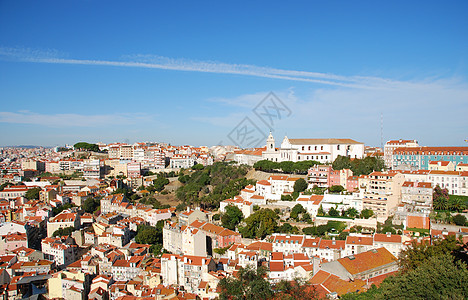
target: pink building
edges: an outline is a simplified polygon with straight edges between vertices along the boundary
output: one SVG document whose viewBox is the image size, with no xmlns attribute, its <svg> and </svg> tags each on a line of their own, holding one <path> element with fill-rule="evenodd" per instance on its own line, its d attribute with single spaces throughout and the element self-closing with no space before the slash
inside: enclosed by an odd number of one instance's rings
<svg viewBox="0 0 468 300">
<path fill-rule="evenodd" d="M 5 236 L 0 240 L 0 255 L 4 255 L 7 251 L 10 251 L 18 248 L 23 247 L 27 248 L 28 246 L 27 234 L 26 233 L 22 233 L 16 232 L 17 233 L 12 233 Z"/>
<path fill-rule="evenodd" d="M 332 167 L 329 165 L 316 165 L 308 170 L 308 180 L 311 187 L 316 185 L 319 187 L 328 187 L 329 185 L 329 176 L 332 171 Z"/>
<path fill-rule="evenodd" d="M 347 181 L 346 188 L 348 192 L 352 192 L 359 188 L 358 179 L 360 177 L 356 176 L 349 176 L 347 179 Z"/>
</svg>

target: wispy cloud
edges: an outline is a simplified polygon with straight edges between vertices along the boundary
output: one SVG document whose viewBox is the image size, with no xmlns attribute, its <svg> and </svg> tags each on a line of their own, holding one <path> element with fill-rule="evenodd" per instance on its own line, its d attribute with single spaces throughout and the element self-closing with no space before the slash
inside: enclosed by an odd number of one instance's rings
<svg viewBox="0 0 468 300">
<path fill-rule="evenodd" d="M 197 121 L 208 123 L 221 128 L 226 128 L 226 133 L 246 116 L 265 130 L 273 129 L 279 142 L 285 133 L 293 133 L 290 137 L 300 138 L 321 137 L 334 137 L 339 138 L 350 137 L 371 145 L 380 145 L 381 113 L 384 121 L 383 142 L 389 139 L 408 138 L 419 140 L 422 145 L 462 145 L 467 137 L 468 127 L 468 119 L 466 115 L 468 108 L 468 87 L 464 84 L 456 84 L 448 79 L 424 83 L 425 88 L 401 85 L 400 88 L 392 91 L 321 88 L 305 93 L 297 94 L 287 90 L 273 91 L 289 108 L 292 112 L 292 116 L 281 120 L 272 128 L 263 128 L 262 123 L 251 111 L 263 98 L 266 92 L 241 95 L 231 98 L 223 98 L 218 101 L 232 105 L 236 105 L 243 108 L 244 113 L 226 111 L 226 115 L 204 116 L 198 117 Z"/>
<path fill-rule="evenodd" d="M 100 60 L 67 58 L 57 50 L 40 50 L 25 48 L 0 47 L 0 59 L 37 63 L 62 64 L 109 66 L 143 68 L 147 68 L 178 71 L 241 75 L 284 80 L 315 83 L 327 85 L 363 89 L 391 89 L 399 87 L 403 84 L 410 85 L 414 83 L 406 82 L 402 82 L 378 77 L 358 76 L 342 76 L 333 74 L 307 71 L 279 69 L 275 68 L 241 64 L 231 64 L 219 62 L 207 61 L 199 61 L 187 59 L 176 59 L 153 55 L 131 55 L 123 56 L 121 60 Z"/>
<path fill-rule="evenodd" d="M 153 120 L 153 116 L 139 113 L 137 114 L 114 114 L 92 115 L 70 114 L 43 114 L 26 111 L 20 111 L 16 112 L 0 112 L 0 123 L 27 124 L 54 127 L 94 127 L 103 126 L 126 125 L 135 124 L 143 122 L 148 122 Z"/>
</svg>

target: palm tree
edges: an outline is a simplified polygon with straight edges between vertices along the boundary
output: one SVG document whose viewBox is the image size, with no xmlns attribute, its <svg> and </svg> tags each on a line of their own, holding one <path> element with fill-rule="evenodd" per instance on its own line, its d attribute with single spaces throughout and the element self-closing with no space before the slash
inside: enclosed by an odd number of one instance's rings
<svg viewBox="0 0 468 300">
<path fill-rule="evenodd" d="M 441 197 L 437 197 L 433 199 L 433 208 L 436 210 L 446 210 L 448 208 L 448 204 L 445 198 Z"/>
</svg>

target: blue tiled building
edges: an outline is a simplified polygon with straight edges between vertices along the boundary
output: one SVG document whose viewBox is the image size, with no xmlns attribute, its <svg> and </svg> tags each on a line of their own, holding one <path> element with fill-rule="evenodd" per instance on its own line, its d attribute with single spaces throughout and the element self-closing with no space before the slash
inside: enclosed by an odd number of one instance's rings
<svg viewBox="0 0 468 300">
<path fill-rule="evenodd" d="M 393 151 L 393 170 L 401 166 L 410 166 L 419 169 L 429 169 L 429 161 L 451 161 L 455 166 L 461 163 L 468 163 L 468 147 L 410 147 L 406 148 L 398 148 Z"/>
</svg>

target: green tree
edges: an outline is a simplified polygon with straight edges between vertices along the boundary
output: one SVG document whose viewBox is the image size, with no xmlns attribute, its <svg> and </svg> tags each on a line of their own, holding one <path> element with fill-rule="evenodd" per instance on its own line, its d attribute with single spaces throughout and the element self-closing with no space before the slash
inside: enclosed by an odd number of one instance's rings
<svg viewBox="0 0 468 300">
<path fill-rule="evenodd" d="M 100 206 L 100 197 L 95 197 L 97 198 L 90 197 L 83 202 L 82 207 L 85 212 L 90 213 L 94 213 Z"/>
<path fill-rule="evenodd" d="M 361 211 L 360 217 L 366 219 L 367 219 L 371 218 L 374 214 L 374 212 L 370 209 L 365 209 Z"/>
<path fill-rule="evenodd" d="M 443 255 L 434 256 L 422 262 L 417 268 L 399 276 L 390 277 L 383 282 L 380 287 L 381 292 L 378 299 L 396 299 L 401 298 L 403 290 L 405 299 L 467 299 L 468 295 L 468 274 L 467 265 L 460 261 L 454 261 L 450 254 L 441 254 Z"/>
<path fill-rule="evenodd" d="M 455 195 L 449 195 L 448 206 L 451 211 L 455 211 L 460 212 L 466 209 L 466 197 Z"/>
<path fill-rule="evenodd" d="M 322 205 L 321 204 L 317 212 L 317 216 L 324 216 L 325 214 L 324 210 L 323 209 Z"/>
<path fill-rule="evenodd" d="M 302 178 L 301 178 L 297 180 L 296 181 L 294 184 L 293 190 L 298 193 L 302 192 L 307 189 L 308 185 L 306 181 Z"/>
<path fill-rule="evenodd" d="M 329 192 L 332 193 L 340 193 L 345 190 L 343 186 L 339 185 L 334 185 L 330 187 L 329 188 Z"/>
<path fill-rule="evenodd" d="M 346 211 L 346 216 L 353 218 L 356 218 L 359 214 L 359 212 L 354 208 L 348 208 Z"/>
<path fill-rule="evenodd" d="M 236 206 L 232 205 L 228 205 L 225 209 L 225 213 L 222 215 L 221 220 L 223 227 L 227 228 L 231 230 L 235 230 L 236 226 L 241 222 L 243 218 L 243 214 L 241 210 Z"/>
<path fill-rule="evenodd" d="M 439 185 L 438 185 L 434 188 L 433 195 L 433 205 L 434 209 L 439 210 L 445 210 L 449 208 L 449 197 L 448 190 L 446 189 L 441 189 Z"/>
<path fill-rule="evenodd" d="M 244 238 L 264 238 L 268 235 L 276 232 L 278 215 L 274 211 L 270 209 L 261 209 L 256 212 L 248 217 L 245 221 L 246 226 L 238 228 L 240 232 Z"/>
<path fill-rule="evenodd" d="M 467 220 L 465 216 L 460 214 L 456 214 L 458 215 L 453 216 L 453 220 L 456 225 L 461 226 L 465 226 Z"/>
<path fill-rule="evenodd" d="M 192 170 L 203 170 L 204 168 L 203 164 L 199 164 L 199 163 L 191 167 Z"/>
<path fill-rule="evenodd" d="M 52 236 L 54 237 L 61 236 L 66 236 L 70 235 L 74 230 L 75 232 L 75 228 L 70 226 L 71 227 L 61 228 L 60 228 L 53 232 Z"/>
<path fill-rule="evenodd" d="M 162 236 L 164 223 L 163 221 L 159 221 L 156 226 L 143 225 L 139 225 L 137 229 L 137 233 L 135 237 L 135 241 L 138 243 L 143 244 L 155 245 L 159 244 L 162 245 L 163 239 L 163 234 Z"/>
<path fill-rule="evenodd" d="M 165 185 L 169 184 L 169 180 L 167 178 L 158 175 L 157 179 L 153 180 L 153 185 L 156 191 L 160 192 L 164 189 Z"/>
<path fill-rule="evenodd" d="M 290 217 L 296 220 L 297 221 L 299 221 L 299 215 L 307 212 L 301 204 L 296 204 L 292 209 L 290 215 Z"/>
<path fill-rule="evenodd" d="M 219 300 L 244 300 L 270 299 L 274 294 L 270 284 L 265 278 L 266 276 L 266 268 L 262 266 L 256 270 L 252 267 L 240 268 L 236 277 L 232 276 L 221 279 L 218 286 L 220 289 Z"/>
<path fill-rule="evenodd" d="M 335 170 L 347 169 L 351 169 L 351 161 L 349 157 L 339 155 L 334 161 L 332 164 L 332 168 Z"/>
<path fill-rule="evenodd" d="M 292 226 L 292 225 L 288 223 L 284 223 L 280 226 L 279 226 L 277 231 L 280 233 L 297 234 L 299 233 L 299 230 L 297 226 Z"/>
<path fill-rule="evenodd" d="M 99 146 L 95 144 L 91 144 L 86 142 L 79 142 L 74 145 L 75 150 L 76 149 L 85 150 L 90 151 L 99 152 Z"/>
<path fill-rule="evenodd" d="M 318 235 L 317 228 L 314 226 L 310 226 L 312 227 L 306 227 L 302 229 L 303 234 L 310 235 Z"/>
<path fill-rule="evenodd" d="M 403 272 L 407 272 L 411 270 L 415 270 L 419 266 L 425 261 L 427 261 L 430 257 L 439 256 L 447 253 L 451 253 L 454 255 L 462 250 L 462 245 L 458 242 L 454 236 L 447 236 L 446 238 L 439 240 L 435 240 L 432 245 L 427 242 L 420 243 L 414 242 L 408 247 L 400 253 L 399 258 L 399 264 L 400 268 Z"/>
<path fill-rule="evenodd" d="M 339 212 L 333 207 L 331 207 L 328 212 L 328 215 L 334 217 L 339 216 Z"/>
<path fill-rule="evenodd" d="M 27 198 L 29 200 L 38 200 L 39 198 L 39 192 L 42 190 L 39 188 L 31 188 L 33 189 L 29 189 L 25 194 L 25 198 Z"/>
</svg>

